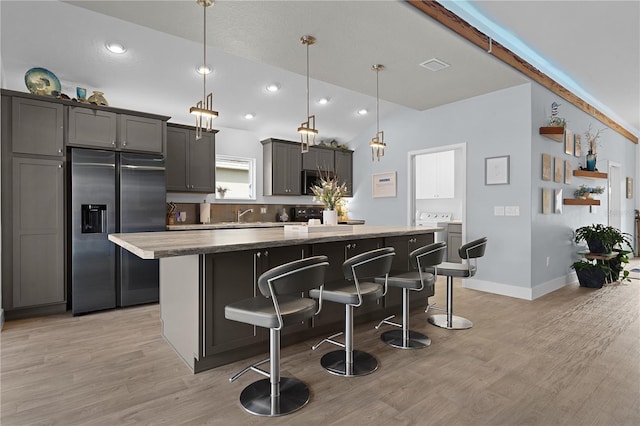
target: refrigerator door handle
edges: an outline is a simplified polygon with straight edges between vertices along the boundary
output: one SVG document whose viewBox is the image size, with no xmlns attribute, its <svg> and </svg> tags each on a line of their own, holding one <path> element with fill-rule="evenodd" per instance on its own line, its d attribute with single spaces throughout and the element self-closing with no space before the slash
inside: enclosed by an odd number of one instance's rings
<svg viewBox="0 0 640 426">
<path fill-rule="evenodd" d="M 157 166 L 148 166 L 128 165 L 123 165 L 125 164 L 121 165 L 121 168 L 126 169 L 139 170 L 160 171 L 165 171 L 165 167 Z"/>
</svg>

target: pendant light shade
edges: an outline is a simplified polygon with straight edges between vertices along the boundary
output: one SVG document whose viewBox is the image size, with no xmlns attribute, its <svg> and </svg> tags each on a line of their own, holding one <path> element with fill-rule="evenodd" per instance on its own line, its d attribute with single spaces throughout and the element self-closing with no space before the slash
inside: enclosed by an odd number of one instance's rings
<svg viewBox="0 0 640 426">
<path fill-rule="evenodd" d="M 315 127 L 315 115 L 310 115 L 309 86 L 309 46 L 315 43 L 316 39 L 312 36 L 306 35 L 300 38 L 302 44 L 306 45 L 307 70 L 306 77 L 306 90 L 307 112 L 307 121 L 302 123 L 297 130 L 301 137 L 301 152 L 304 153 L 309 152 L 309 147 L 315 144 L 315 137 L 318 133 L 318 131 Z"/>
<path fill-rule="evenodd" d="M 207 73 L 203 73 L 203 95 L 202 100 L 198 101 L 196 106 L 190 108 L 190 113 L 195 115 L 196 125 L 196 133 L 195 137 L 197 141 L 202 138 L 202 131 L 212 131 L 212 122 L 214 118 L 218 117 L 218 112 L 213 110 L 213 96 L 212 92 L 206 93 L 206 79 Z M 206 22 L 207 14 L 206 12 L 208 7 L 214 4 L 214 0 L 196 0 L 197 4 L 203 7 L 204 15 L 204 35 L 203 40 L 204 50 L 204 59 L 203 64 L 207 64 L 207 58 L 206 54 L 207 48 L 206 39 L 207 31 Z"/>
<path fill-rule="evenodd" d="M 376 71 L 376 132 L 375 136 L 371 139 L 370 144 L 372 151 L 372 161 L 378 160 L 378 162 L 383 155 L 386 147 L 386 143 L 384 141 L 384 132 L 380 130 L 379 121 L 379 72 L 384 70 L 384 66 L 380 64 L 376 64 L 371 66 L 371 70 Z"/>
</svg>

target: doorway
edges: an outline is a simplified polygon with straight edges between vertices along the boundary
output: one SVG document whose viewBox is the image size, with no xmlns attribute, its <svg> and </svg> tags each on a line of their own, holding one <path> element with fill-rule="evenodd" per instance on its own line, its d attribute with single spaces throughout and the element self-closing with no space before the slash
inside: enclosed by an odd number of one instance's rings
<svg viewBox="0 0 640 426">
<path fill-rule="evenodd" d="M 466 239 L 466 143 L 462 143 L 413 151 L 408 151 L 407 164 L 407 191 L 407 225 L 414 226 L 420 221 L 420 215 L 427 211 L 452 214 L 451 220 L 461 223 L 462 241 Z M 419 179 L 433 179 L 434 174 L 420 168 L 428 167 L 434 161 L 423 161 L 425 156 L 434 154 L 439 155 L 446 159 L 453 151 L 453 161 L 454 173 L 442 173 L 450 176 L 454 179 L 452 192 L 446 189 L 447 196 L 443 197 L 425 195 L 424 188 L 419 188 L 420 184 Z M 444 187 L 450 186 L 451 182 L 444 182 Z"/>
<path fill-rule="evenodd" d="M 610 161 L 608 167 L 608 221 L 609 225 L 618 229 L 621 229 L 622 199 L 621 164 Z"/>
</svg>

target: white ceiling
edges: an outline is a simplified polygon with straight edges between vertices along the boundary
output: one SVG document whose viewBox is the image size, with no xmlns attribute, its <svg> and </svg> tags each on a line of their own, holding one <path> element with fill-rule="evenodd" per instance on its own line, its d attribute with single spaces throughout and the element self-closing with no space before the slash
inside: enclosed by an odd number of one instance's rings
<svg viewBox="0 0 640 426">
<path fill-rule="evenodd" d="M 214 126 L 247 130 L 260 137 L 297 138 L 296 128 L 306 119 L 305 87 L 306 53 L 298 38 L 307 33 L 315 36 L 318 42 L 310 48 L 311 78 L 311 112 L 316 114 L 320 138 L 346 142 L 375 125 L 375 74 L 369 67 L 377 62 L 387 67 L 380 75 L 382 128 L 386 114 L 407 108 L 422 110 L 527 82 L 523 76 L 447 30 L 407 4 L 397 1 L 218 1 L 208 12 L 208 61 L 216 70 L 207 80 L 207 90 L 214 92 L 214 107 L 221 113 Z M 1 25 L 2 87 L 24 91 L 25 70 L 38 65 L 49 69 L 60 78 L 65 92 L 72 96 L 76 85 L 103 91 L 112 106 L 167 115 L 176 123 L 192 124 L 187 110 L 202 96 L 202 79 L 194 70 L 202 60 L 202 9 L 194 0 L 172 1 L 42 1 L 0 1 Z M 506 27 L 514 26 L 515 32 L 576 79 L 597 98 L 632 125 L 637 135 L 640 122 L 638 107 L 638 34 L 637 12 L 634 28 L 632 11 L 637 10 L 637 2 L 619 2 L 620 20 L 604 19 L 601 8 L 585 7 L 584 2 L 523 2 L 482 2 L 476 6 Z M 417 65 L 433 56 L 451 64 L 450 68 L 434 73 Z M 119 41 L 129 48 L 123 56 L 113 56 L 103 48 L 107 40 Z M 277 94 L 268 94 L 263 88 L 270 82 L 279 82 L 283 89 Z M 364 106 L 371 113 L 360 118 L 354 111 Z M 600 42 L 609 42 L 610 56 L 604 56 Z M 329 105 L 321 106 L 314 102 L 321 97 L 330 97 Z M 247 122 L 243 117 L 248 111 L 257 114 L 255 119 Z M 612 65 L 610 69 L 600 69 L 602 57 Z M 548 11 L 557 7 L 565 12 L 557 17 Z M 629 31 L 617 31 L 623 24 Z M 585 34 L 584 28 L 597 28 Z"/>
</svg>

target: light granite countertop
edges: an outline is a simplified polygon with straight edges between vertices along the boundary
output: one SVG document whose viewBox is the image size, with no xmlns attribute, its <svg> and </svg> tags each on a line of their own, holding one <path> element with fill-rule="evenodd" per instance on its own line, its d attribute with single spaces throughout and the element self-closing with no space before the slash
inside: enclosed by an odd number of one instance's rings
<svg viewBox="0 0 640 426">
<path fill-rule="evenodd" d="M 273 247 L 309 244 L 371 238 L 422 234 L 426 234 L 443 230 L 443 228 L 418 226 L 375 226 L 365 225 L 347 226 L 342 229 L 325 232 L 304 233 L 300 232 L 286 232 L 283 227 L 273 228 L 262 228 L 195 230 L 178 232 L 173 231 L 109 234 L 109 240 L 144 259 L 155 259 L 178 256 L 258 249 Z"/>
</svg>

